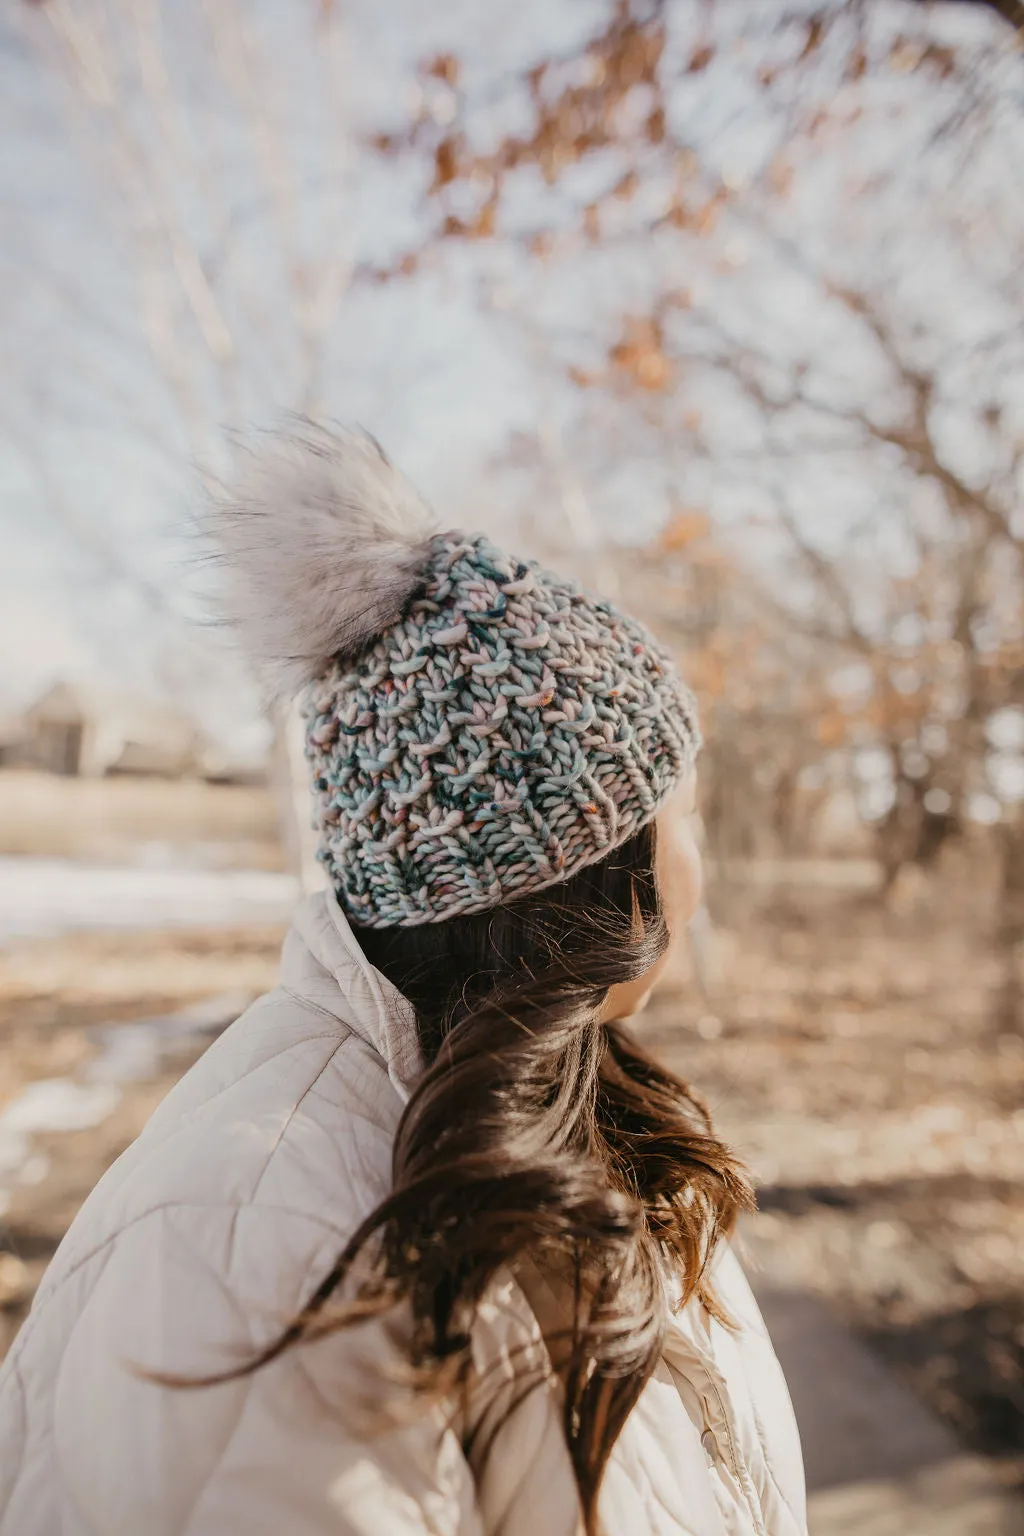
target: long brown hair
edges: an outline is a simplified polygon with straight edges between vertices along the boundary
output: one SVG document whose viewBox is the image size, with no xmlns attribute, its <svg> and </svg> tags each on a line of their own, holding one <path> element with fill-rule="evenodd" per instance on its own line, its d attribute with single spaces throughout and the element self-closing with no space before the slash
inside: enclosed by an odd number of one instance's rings
<svg viewBox="0 0 1024 1536">
<path fill-rule="evenodd" d="M 409 999 L 415 1010 L 426 1068 L 404 1111 L 393 1147 L 393 1190 L 356 1232 L 305 1309 L 254 1365 L 264 1363 L 295 1343 L 407 1304 L 412 1320 L 410 1352 L 417 1378 L 446 1393 L 465 1383 L 470 1371 L 470 1334 L 479 1303 L 499 1268 L 527 1259 L 572 1271 L 577 1311 L 566 1337 L 546 1339 L 564 1392 L 564 1427 L 588 1533 L 595 1532 L 599 1485 L 615 1440 L 659 1357 L 667 1323 L 667 1271 L 716 1311 L 706 1274 L 714 1244 L 751 1198 L 746 1175 L 712 1131 L 707 1110 L 686 1085 L 647 1056 L 624 1025 L 599 1021 L 609 987 L 641 977 L 663 953 L 669 940 L 655 876 L 653 822 L 604 859 L 547 890 L 480 914 L 420 927 L 359 931 L 368 959 Z"/>
</svg>

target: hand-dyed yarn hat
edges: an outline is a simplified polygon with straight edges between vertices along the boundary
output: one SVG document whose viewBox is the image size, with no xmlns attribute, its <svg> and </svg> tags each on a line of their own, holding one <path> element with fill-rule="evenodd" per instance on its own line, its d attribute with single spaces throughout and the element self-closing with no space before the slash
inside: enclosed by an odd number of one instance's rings
<svg viewBox="0 0 1024 1536">
<path fill-rule="evenodd" d="M 609 853 L 648 821 L 691 768 L 700 742 L 695 705 L 665 649 L 638 623 L 559 576 L 508 555 L 481 536 L 439 531 L 433 515 L 370 437 L 302 422 L 293 432 L 269 435 L 249 459 L 239 483 L 214 509 L 215 532 L 232 568 L 228 611 L 279 691 L 302 695 L 320 855 L 349 918 L 365 926 L 418 925 L 481 910 L 556 883 Z"/>
</svg>

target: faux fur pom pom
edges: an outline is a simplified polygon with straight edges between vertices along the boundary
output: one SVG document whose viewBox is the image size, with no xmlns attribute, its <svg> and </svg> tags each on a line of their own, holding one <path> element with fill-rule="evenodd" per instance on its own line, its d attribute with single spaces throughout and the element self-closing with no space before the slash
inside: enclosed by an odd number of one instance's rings
<svg viewBox="0 0 1024 1536">
<path fill-rule="evenodd" d="M 214 500 L 210 514 L 211 532 L 223 554 L 228 573 L 222 607 L 274 694 L 290 696 L 320 674 L 335 654 L 357 654 L 398 618 L 421 580 L 436 525 L 434 514 L 366 432 L 299 421 L 290 429 L 267 433 L 245 454 L 240 476 Z"/>
</svg>

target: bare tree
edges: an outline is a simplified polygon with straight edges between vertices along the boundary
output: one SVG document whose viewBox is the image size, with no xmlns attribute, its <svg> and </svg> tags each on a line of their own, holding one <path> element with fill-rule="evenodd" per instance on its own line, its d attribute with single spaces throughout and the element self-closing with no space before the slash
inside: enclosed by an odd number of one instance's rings
<svg viewBox="0 0 1024 1536">
<path fill-rule="evenodd" d="M 64 84 L 71 124 L 130 256 L 144 335 L 175 415 L 177 434 L 203 480 L 212 485 L 229 473 L 234 447 L 226 427 L 288 409 L 309 413 L 322 408 L 333 327 L 353 270 L 345 219 L 349 145 L 345 37 L 341 19 L 330 4 L 311 5 L 291 19 L 284 36 L 270 34 L 267 14 L 236 2 L 169 6 L 164 0 L 131 0 L 114 8 L 101 0 L 50 0 L 22 14 L 23 28 Z M 313 878 L 304 773 L 296 771 L 296 723 L 277 712 L 273 759 L 285 840 L 293 867 L 307 880 Z"/>
<path fill-rule="evenodd" d="M 377 138 L 384 159 L 420 156 L 433 241 L 378 275 L 403 282 L 452 249 L 513 292 L 512 313 L 533 315 L 537 372 L 561 379 L 558 444 L 596 526 L 642 534 L 628 500 L 659 508 L 670 533 L 679 509 L 747 508 L 716 540 L 731 576 L 726 582 L 692 566 L 702 541 L 690 539 L 661 612 L 697 667 L 757 679 L 754 690 L 720 682 L 709 718 L 735 784 L 777 762 L 764 787 L 777 828 L 792 824 L 796 782 L 840 770 L 857 786 L 867 757 L 883 768 L 862 798 L 889 881 L 906 862 L 928 863 L 982 814 L 994 819 L 1003 872 L 1001 933 L 1007 954 L 1022 942 L 1013 878 L 1021 805 L 990 741 L 995 718 L 1021 709 L 1023 424 L 1020 417 L 1024 128 L 1021 60 L 1010 6 L 976 6 L 971 28 L 944 8 L 833 2 L 812 9 L 689 7 L 621 0 L 592 34 L 513 79 L 496 72 L 478 94 L 453 53 L 424 61 L 418 114 Z M 717 623 L 685 615 L 710 587 L 720 607 Z M 663 572 L 645 571 L 648 606 Z M 655 564 L 667 562 L 648 515 Z M 516 132 L 493 127 L 514 116 Z"/>
</svg>

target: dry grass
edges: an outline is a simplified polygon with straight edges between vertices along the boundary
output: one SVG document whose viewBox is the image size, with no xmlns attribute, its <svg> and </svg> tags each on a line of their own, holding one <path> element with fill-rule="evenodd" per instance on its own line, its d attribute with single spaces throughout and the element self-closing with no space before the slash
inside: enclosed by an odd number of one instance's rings
<svg viewBox="0 0 1024 1536">
<path fill-rule="evenodd" d="M 208 865 L 274 870 L 282 868 L 273 797 L 267 788 L 127 776 L 90 780 L 13 770 L 0 772 L 0 855 L 55 857 L 117 863 L 185 851 Z"/>
</svg>

